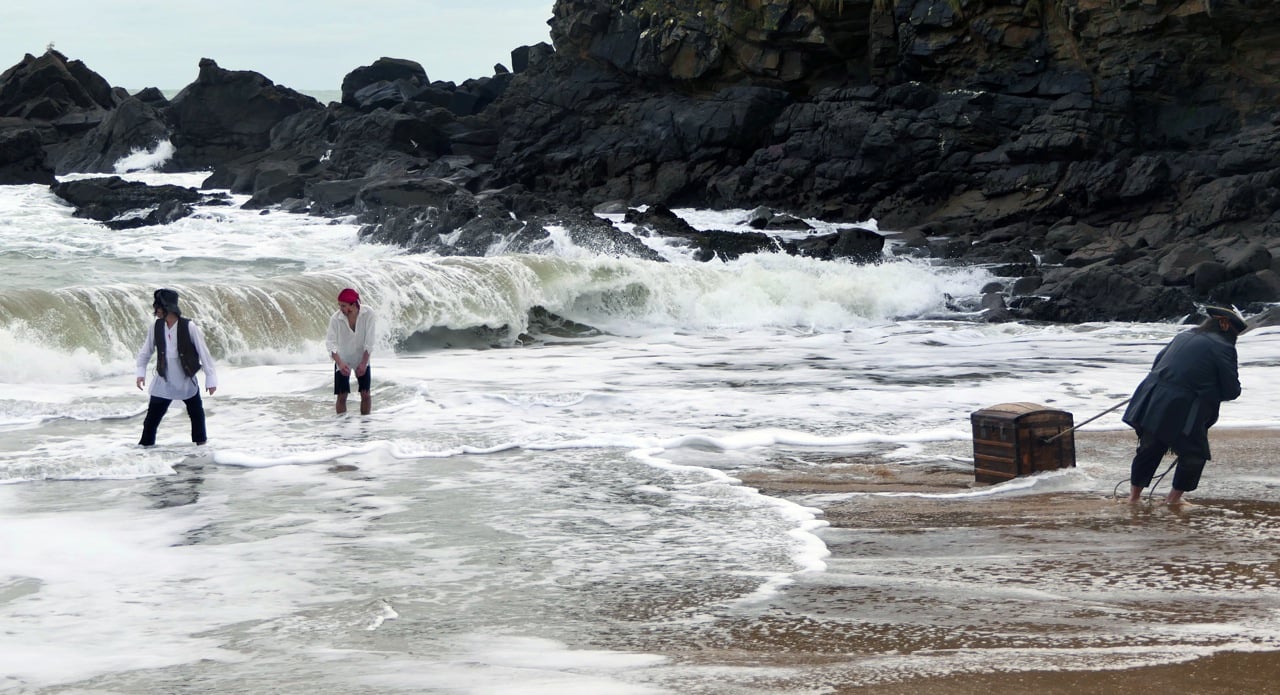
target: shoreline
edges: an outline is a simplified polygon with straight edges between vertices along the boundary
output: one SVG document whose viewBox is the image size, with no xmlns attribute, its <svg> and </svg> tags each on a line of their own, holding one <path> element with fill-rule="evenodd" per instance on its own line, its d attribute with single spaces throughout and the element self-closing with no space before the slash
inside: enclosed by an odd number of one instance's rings
<svg viewBox="0 0 1280 695">
<path fill-rule="evenodd" d="M 927 659 L 929 653 L 984 651 L 987 647 L 971 645 L 983 635 L 1016 638 L 957 673 L 912 675 L 904 671 L 884 682 L 868 683 L 858 677 L 830 684 L 834 693 L 977 695 L 1191 692 L 1201 694 L 1280 693 L 1280 648 L 1263 642 L 1252 652 L 1247 631 L 1216 636 L 1194 626 L 1213 623 L 1218 607 L 1206 604 L 1196 591 L 1201 584 L 1224 586 L 1233 599 L 1264 608 L 1279 565 L 1227 536 L 1231 529 L 1222 519 L 1258 519 L 1260 526 L 1280 517 L 1280 501 L 1266 491 L 1277 484 L 1259 479 L 1257 494 L 1217 497 L 1214 490 L 1240 484 L 1241 469 L 1264 471 L 1280 450 L 1280 429 L 1213 429 L 1209 435 L 1214 456 L 1199 490 L 1187 494 L 1192 504 L 1204 499 L 1204 507 L 1171 508 L 1159 503 L 1134 505 L 1077 491 L 956 499 L 946 494 L 974 487 L 972 473 L 952 464 L 907 473 L 868 458 L 853 462 L 862 475 L 842 471 L 830 476 L 798 471 L 750 474 L 743 481 L 765 492 L 820 507 L 832 528 L 851 531 L 857 540 L 827 543 L 831 552 L 827 591 L 796 590 L 785 607 L 822 615 L 814 632 L 836 634 L 847 658 L 875 657 L 886 649 Z M 971 597 L 903 591 L 887 592 L 858 573 L 894 572 L 913 553 L 926 573 L 913 577 L 947 582 L 951 571 L 968 572 L 995 555 L 1015 558 L 1003 575 L 1024 574 L 1018 587 L 1045 593 L 1040 606 L 996 592 L 979 580 Z M 1159 631 L 1175 624 L 1189 630 L 1185 638 L 1158 642 L 1173 651 L 1185 649 L 1189 658 L 1174 663 L 1127 666 L 1099 655 L 1097 668 L 1064 667 L 1015 669 L 1020 648 L 1032 659 L 1044 651 L 1063 648 L 1063 639 L 1079 636 L 1079 654 L 1152 645 L 1143 625 Z M 1130 429 L 1076 432 L 1077 462 L 1091 466 L 1090 474 L 1124 475 L 1137 440 Z M 830 664 L 834 654 L 814 637 L 759 649 L 764 663 L 807 657 Z M 879 602 L 943 601 L 922 613 L 887 613 L 880 607 L 829 608 L 828 603 L 866 594 L 870 585 L 880 590 Z M 866 630 L 908 635 L 932 614 L 941 630 L 953 629 L 959 636 L 919 645 L 863 637 Z M 1043 608 L 1043 604 L 1066 601 L 1103 609 L 1083 627 Z M 839 502 L 815 504 L 804 496 L 855 493 Z M 969 442 L 943 444 L 946 457 L 962 456 Z M 981 618 L 955 617 L 956 608 L 985 612 Z M 943 556 L 973 552 L 972 566 Z M 923 531 L 942 538 L 934 548 L 919 540 Z M 993 606 L 1007 612 L 987 631 Z M 1153 575 L 1136 581 L 1127 564 Z M 922 493 L 897 496 L 855 494 L 877 492 Z M 1236 615 L 1227 610 L 1219 620 L 1230 625 Z M 1095 584 L 1081 582 L 1080 577 L 1096 577 Z"/>
<path fill-rule="evenodd" d="M 915 695 L 924 692 L 934 695 L 1010 695 L 1035 692 L 1039 695 L 1070 695 L 1116 693 L 1133 694 L 1193 693 L 1197 695 L 1236 695 L 1241 692 L 1262 695 L 1280 692 L 1280 651 L 1223 652 L 1175 664 L 1148 666 L 1117 670 L 996 672 L 920 678 L 895 683 L 840 688 L 832 691 L 838 695 Z"/>
</svg>

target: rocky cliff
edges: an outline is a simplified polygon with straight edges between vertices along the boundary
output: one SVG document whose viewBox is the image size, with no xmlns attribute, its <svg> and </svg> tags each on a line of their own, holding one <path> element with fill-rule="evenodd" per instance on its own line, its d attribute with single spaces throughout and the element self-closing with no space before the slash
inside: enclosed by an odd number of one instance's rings
<svg viewBox="0 0 1280 695">
<path fill-rule="evenodd" d="M 559 60 L 545 66 L 554 77 L 519 81 L 504 97 L 504 137 L 495 166 L 507 180 L 599 201 L 610 199 L 717 206 L 770 205 L 810 216 L 849 220 L 873 218 L 932 255 L 1001 264 L 1015 315 L 1049 320 L 1154 319 L 1186 314 L 1195 300 L 1251 305 L 1280 300 L 1280 281 L 1272 265 L 1277 246 L 1279 158 L 1280 3 L 1232 0 L 968 0 L 687 2 L 607 2 L 560 0 L 553 26 Z"/>
<path fill-rule="evenodd" d="M 1280 236 L 1280 3 L 1252 0 L 557 0 L 551 22 L 553 43 L 514 50 L 511 69 L 459 85 L 431 81 L 417 63 L 388 57 L 348 74 L 341 102 L 324 106 L 251 72 L 231 72 L 202 60 L 199 78 L 170 103 L 150 91 L 129 95 L 54 52 L 24 61 L 0 76 L 0 182 L 47 181 L 68 170 L 108 171 L 118 154 L 165 137 L 177 147 L 171 167 L 215 169 L 208 185 L 253 194 L 250 205 L 324 214 L 359 214 L 369 238 L 442 253 L 476 253 L 500 237 L 535 245 L 552 221 L 620 253 L 644 252 L 589 212 L 595 205 L 770 207 L 796 216 L 855 222 L 872 218 L 918 253 L 954 262 L 990 264 L 1007 280 L 988 297 L 988 317 L 1063 321 L 1168 319 L 1192 312 L 1196 302 L 1232 303 L 1255 309 L 1280 300 L 1275 258 Z M 669 218 L 657 213 L 637 219 L 661 232 L 688 236 L 711 256 L 729 253 L 727 245 L 671 227 Z M 820 255 L 845 244 L 829 239 Z"/>
</svg>

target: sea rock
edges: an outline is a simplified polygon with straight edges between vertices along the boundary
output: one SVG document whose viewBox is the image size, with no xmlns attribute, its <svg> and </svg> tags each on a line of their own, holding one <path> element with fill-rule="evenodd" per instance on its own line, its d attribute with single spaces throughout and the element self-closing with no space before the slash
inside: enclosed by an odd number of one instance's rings
<svg viewBox="0 0 1280 695">
<path fill-rule="evenodd" d="M 122 90 L 114 89 L 101 77 L 77 60 L 70 60 L 51 48 L 38 58 L 28 54 L 17 64 L 0 74 L 0 184 L 50 183 L 57 168 L 57 152 L 76 145 L 86 132 L 96 129 L 109 112 L 127 96 Z"/>
<path fill-rule="evenodd" d="M 860 228 L 851 228 L 828 234 L 815 235 L 794 243 L 797 254 L 826 260 L 845 259 L 865 263 L 873 263 L 882 260 L 885 237 L 875 232 Z"/>
<path fill-rule="evenodd" d="M 194 204 L 208 202 L 221 196 L 205 194 L 190 188 L 172 185 L 154 186 L 135 181 L 127 181 L 117 176 L 102 178 L 78 179 L 59 182 L 49 186 L 53 193 L 76 207 L 73 216 L 101 221 L 111 228 L 120 229 L 168 223 L 192 214 Z"/>
<path fill-rule="evenodd" d="M 252 73 L 231 73 L 203 60 L 199 79 L 166 106 L 152 95 L 134 100 L 162 115 L 177 151 L 174 168 L 215 168 L 206 184 L 252 195 L 250 205 L 360 216 L 369 239 L 440 253 L 482 253 L 529 248 L 597 233 L 608 247 L 641 254 L 589 210 L 608 200 L 649 207 L 767 208 L 759 238 L 677 228 L 655 217 L 636 224 L 643 232 L 681 237 L 707 259 L 766 249 L 875 261 L 884 238 L 855 228 L 872 218 L 909 253 L 957 264 L 982 264 L 1006 280 L 985 309 L 991 317 L 1061 321 L 1166 319 L 1189 313 L 1198 302 L 1232 300 L 1253 311 L 1280 299 L 1274 283 L 1280 243 L 1280 86 L 1268 76 L 1280 70 L 1280 4 L 1241 0 L 1055 0 L 890 0 L 626 3 L 556 0 L 551 23 L 552 43 L 513 50 L 512 66 L 458 85 L 430 81 L 419 64 L 389 57 L 353 71 L 343 83 L 343 102 L 322 106 Z M 128 99 L 55 55 L 4 73 L 0 101 L 17 120 L 0 121 L 0 143 L 9 143 L 11 177 L 38 176 L 41 167 L 103 167 L 158 121 L 144 111 L 107 123 L 106 115 Z M 840 222 L 847 232 L 782 243 L 769 234 L 774 219 Z M 36 163 L 31 138 L 38 138 L 46 160 Z"/>
<path fill-rule="evenodd" d="M 548 212 L 518 188 L 484 191 L 476 195 L 455 184 L 439 179 L 392 179 L 366 185 L 356 196 L 356 207 L 361 209 L 362 237 L 370 241 L 395 244 L 419 252 L 428 252 L 445 256 L 466 255 L 481 256 L 499 253 L 542 253 L 554 250 L 555 242 L 551 229 L 556 227 L 574 246 L 591 250 L 594 254 L 633 257 L 661 262 L 662 257 L 634 236 L 617 228 L 609 221 L 575 208 Z"/>
<path fill-rule="evenodd" d="M 410 60 L 382 57 L 370 65 L 357 68 L 344 77 L 341 87 L 343 104 L 364 110 L 369 96 L 380 90 L 394 90 L 403 94 L 407 92 L 411 94 L 431 83 L 425 71 L 419 63 Z M 400 99 L 396 104 L 410 99 Z"/>
<path fill-rule="evenodd" d="M 641 209 L 628 210 L 623 221 L 634 225 L 637 233 L 648 236 L 659 236 L 683 241 L 693 252 L 694 258 L 704 262 L 716 259 L 724 261 L 735 259 L 745 254 L 782 249 L 782 245 L 766 234 L 759 232 L 744 233 L 719 230 L 697 230 L 665 205 L 657 204 Z"/>
<path fill-rule="evenodd" d="M 4 128 L 0 121 L 0 185 L 31 184 L 51 184 L 55 182 L 54 170 L 45 163 L 45 152 L 40 134 L 34 127 L 18 127 Z"/>
<path fill-rule="evenodd" d="M 108 110 L 116 106 L 116 95 L 107 81 L 77 60 L 68 60 L 64 55 L 51 48 L 38 58 L 28 54 L 17 64 L 0 74 L 0 117 L 54 121 L 67 116 Z"/>
<path fill-rule="evenodd" d="M 285 87 L 278 86 L 259 73 L 248 71 L 231 71 L 220 68 L 215 61 L 204 57 L 199 63 L 199 77 L 171 100 L 167 113 L 173 126 L 174 166 L 181 170 L 210 169 L 243 156 L 259 153 L 271 145 L 271 130 L 286 118 L 304 111 L 322 109 L 315 99 Z"/>
<path fill-rule="evenodd" d="M 137 152 L 154 151 L 161 143 L 167 141 L 171 134 L 163 113 L 151 104 L 134 97 L 127 97 L 96 126 L 82 137 L 48 149 L 56 174 L 77 173 L 114 173 L 117 161 Z"/>
</svg>

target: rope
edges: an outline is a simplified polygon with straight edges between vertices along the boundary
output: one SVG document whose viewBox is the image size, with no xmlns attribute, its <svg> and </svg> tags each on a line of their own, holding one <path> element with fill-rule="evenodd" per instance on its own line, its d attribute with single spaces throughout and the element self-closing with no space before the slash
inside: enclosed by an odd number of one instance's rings
<svg viewBox="0 0 1280 695">
<path fill-rule="evenodd" d="M 1047 444 L 1051 443 L 1066 434 L 1072 432 L 1081 427 L 1115 410 L 1129 402 L 1130 398 L 1124 400 L 1114 405 L 1110 408 L 1089 419 L 1082 422 L 1049 438 L 1042 438 L 1042 443 Z"/>
<path fill-rule="evenodd" d="M 1178 462 L 1178 458 L 1175 458 L 1165 470 L 1153 479 L 1148 491 L 1147 500 L 1149 504 L 1152 501 L 1155 490 L 1163 479 L 1174 467 Z M 1113 499 L 1119 499 L 1119 489 L 1124 483 L 1133 481 L 1130 477 L 1117 483 L 1113 490 Z"/>
</svg>

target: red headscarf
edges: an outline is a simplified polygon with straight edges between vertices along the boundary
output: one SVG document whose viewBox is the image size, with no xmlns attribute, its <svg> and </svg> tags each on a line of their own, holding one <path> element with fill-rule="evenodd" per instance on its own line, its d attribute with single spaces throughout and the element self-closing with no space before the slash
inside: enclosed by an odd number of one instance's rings
<svg viewBox="0 0 1280 695">
<path fill-rule="evenodd" d="M 338 296 L 338 301 L 344 303 L 354 304 L 358 305 L 360 302 L 360 297 L 356 290 L 350 288 L 346 288 L 341 290 Z"/>
</svg>

